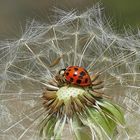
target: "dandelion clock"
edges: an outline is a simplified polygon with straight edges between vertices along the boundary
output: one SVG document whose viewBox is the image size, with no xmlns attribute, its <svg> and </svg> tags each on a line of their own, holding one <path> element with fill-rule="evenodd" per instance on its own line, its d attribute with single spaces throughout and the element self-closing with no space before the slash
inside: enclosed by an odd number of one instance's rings
<svg viewBox="0 0 140 140">
<path fill-rule="evenodd" d="M 0 41 L 0 113 L 0 139 L 3 140 L 86 140 L 125 140 L 127 139 L 136 140 L 140 139 L 139 132 L 140 128 L 139 124 L 140 120 L 139 109 L 140 75 L 139 71 L 140 63 L 139 59 L 140 55 L 140 50 L 139 31 L 136 35 L 126 31 L 121 35 L 116 34 L 111 28 L 110 24 L 103 15 L 99 4 L 81 14 L 76 11 L 67 12 L 57 9 L 59 19 L 56 20 L 50 24 L 44 23 L 39 23 L 36 21 L 29 21 L 23 29 L 21 37 L 17 39 L 9 39 Z"/>
</svg>

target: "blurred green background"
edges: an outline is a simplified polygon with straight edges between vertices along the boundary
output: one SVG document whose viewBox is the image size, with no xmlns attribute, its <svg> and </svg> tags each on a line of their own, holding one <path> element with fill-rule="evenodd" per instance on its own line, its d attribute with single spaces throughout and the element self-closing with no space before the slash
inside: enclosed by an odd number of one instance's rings
<svg viewBox="0 0 140 140">
<path fill-rule="evenodd" d="M 32 19 L 34 18 L 38 20 L 44 21 L 46 22 L 51 21 L 51 19 L 54 15 L 53 11 L 55 7 L 66 10 L 67 11 L 72 9 L 76 9 L 80 11 L 84 11 L 84 10 L 93 6 L 99 0 L 0 0 L 0 38 L 6 38 L 10 36 L 11 37 L 15 35 L 16 36 L 22 25 L 26 23 L 27 19 Z M 125 27 L 130 29 L 130 25 L 133 29 L 137 29 L 140 25 L 140 0 L 100 0 L 100 3 L 102 3 L 102 7 L 104 7 L 105 14 L 111 21 L 113 28 L 119 32 L 120 31 Z"/>
</svg>

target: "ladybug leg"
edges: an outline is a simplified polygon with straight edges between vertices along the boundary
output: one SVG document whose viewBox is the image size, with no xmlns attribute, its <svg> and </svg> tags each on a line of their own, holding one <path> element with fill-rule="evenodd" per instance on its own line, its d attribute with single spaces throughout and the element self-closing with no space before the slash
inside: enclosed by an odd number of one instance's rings
<svg viewBox="0 0 140 140">
<path fill-rule="evenodd" d="M 55 78 L 55 79 L 57 83 L 58 87 L 64 86 L 66 83 L 65 78 L 64 77 L 60 75 L 56 75 Z"/>
</svg>

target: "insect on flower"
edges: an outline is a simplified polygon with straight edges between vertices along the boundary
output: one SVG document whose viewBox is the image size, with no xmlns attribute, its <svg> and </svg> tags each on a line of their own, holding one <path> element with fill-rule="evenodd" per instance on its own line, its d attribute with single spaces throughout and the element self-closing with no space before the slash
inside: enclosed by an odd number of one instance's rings
<svg viewBox="0 0 140 140">
<path fill-rule="evenodd" d="M 55 89 L 46 88 L 45 92 L 43 93 L 44 105 L 45 108 L 49 109 L 50 113 L 55 113 L 58 111 L 59 113 L 60 109 L 63 113 L 61 114 L 65 114 L 65 113 L 70 117 L 72 116 L 74 112 L 80 110 L 85 107 L 82 104 L 82 102 L 85 102 L 87 105 L 92 106 L 95 102 L 95 98 L 102 98 L 103 96 L 109 98 L 107 95 L 105 95 L 99 91 L 97 91 L 103 88 L 103 81 L 101 80 L 99 80 L 100 73 L 97 73 L 89 75 L 89 74 L 86 69 L 82 68 L 84 67 L 74 66 L 69 66 L 64 69 L 59 70 L 59 71 L 54 78 L 49 83 L 53 86 L 59 87 L 57 93 Z M 74 108 L 70 111 L 63 108 L 63 106 L 65 107 L 68 105 L 68 106 L 73 106 L 73 107 Z M 72 103 L 75 99 L 77 100 L 76 103 L 78 103 L 78 106 L 74 106 L 72 104 Z M 64 87 L 65 91 L 64 95 L 60 92 Z M 67 104 L 65 100 L 65 96 L 67 98 L 67 102 L 69 102 L 69 105 Z M 81 91 L 79 91 L 77 93 L 77 89 Z M 73 97 L 73 93 L 75 93 L 75 94 Z M 70 91 L 70 93 L 66 93 L 69 92 L 69 89 Z M 56 64 L 60 62 L 58 60 L 58 62 Z M 77 97 L 79 98 L 75 98 L 75 96 Z M 73 89 L 75 90 L 71 90 L 71 89 Z M 62 100 L 59 99 L 62 98 Z M 52 101 L 52 102 L 50 101 L 51 99 Z M 61 93 L 61 98 L 60 96 Z"/>
<path fill-rule="evenodd" d="M 101 74 L 97 73 L 90 76 L 87 71 L 83 67 L 75 66 L 69 66 L 65 69 L 61 69 L 55 77 L 55 78 L 57 82 L 58 86 L 67 85 L 73 85 L 82 87 L 86 87 L 91 91 L 89 92 L 95 91 L 93 92 L 100 93 L 96 91 L 96 89 L 100 89 L 103 88 L 103 84 L 102 86 L 103 81 L 99 80 L 97 79 L 99 79 L 99 75 Z"/>
<path fill-rule="evenodd" d="M 70 84 L 78 85 L 83 87 L 87 86 L 91 86 L 92 84 L 91 78 L 90 77 L 88 73 L 83 67 L 74 66 L 70 66 L 65 69 L 60 70 L 59 72 L 60 76 L 58 76 L 64 78 L 64 82 L 65 81 Z"/>
<path fill-rule="evenodd" d="M 110 98 L 110 97 L 106 95 L 99 91 L 104 87 L 103 85 L 103 81 L 99 79 L 100 73 L 100 72 L 89 74 L 87 70 L 85 68 L 78 66 L 69 66 L 64 69 L 60 69 L 56 75 L 54 77 L 49 83 L 52 87 L 47 87 L 42 96 L 44 108 L 45 108 L 48 114 L 45 119 L 41 122 L 41 127 L 40 133 L 41 137 L 45 137 L 49 138 L 50 133 L 45 131 L 50 129 L 49 125 L 45 125 L 47 120 L 47 124 L 49 123 L 53 123 L 51 127 L 55 127 L 58 121 L 59 120 L 63 122 L 61 125 L 66 123 L 66 119 L 70 124 L 70 120 L 76 121 L 78 118 L 78 127 L 83 128 L 81 127 L 85 126 L 84 121 L 88 119 L 87 118 L 91 116 L 91 119 L 94 115 L 93 115 L 97 110 L 94 109 L 98 106 L 99 106 L 99 108 L 105 107 L 106 108 L 109 104 L 110 107 L 110 105 L 116 110 L 112 105 L 105 102 L 104 103 L 103 97 Z M 58 135 L 58 132 L 53 132 L 50 137 L 58 138 L 54 135 Z M 104 113 L 99 111 L 101 113 L 95 115 L 95 117 L 99 117 L 103 119 L 101 114 Z M 106 119 L 114 124 L 115 123 L 106 116 Z M 112 131 L 114 130 L 115 126 L 116 125 L 114 125 L 111 130 Z M 83 115 L 80 114 L 85 114 L 88 116 L 86 117 Z M 102 125 L 99 120 L 98 124 Z M 58 88 L 59 89 L 53 88 L 53 87 L 53 86 Z M 108 104 L 107 106 L 103 106 L 107 103 Z M 120 112 L 117 113 L 120 114 Z"/>
</svg>

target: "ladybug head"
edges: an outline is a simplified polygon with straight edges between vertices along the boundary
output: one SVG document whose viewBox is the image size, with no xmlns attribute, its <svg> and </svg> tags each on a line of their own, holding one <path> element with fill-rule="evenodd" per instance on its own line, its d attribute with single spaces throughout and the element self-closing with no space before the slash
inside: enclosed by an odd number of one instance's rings
<svg viewBox="0 0 140 140">
<path fill-rule="evenodd" d="M 64 76 L 64 73 L 66 69 L 61 69 L 58 73 L 60 74 L 58 75 Z"/>
</svg>

